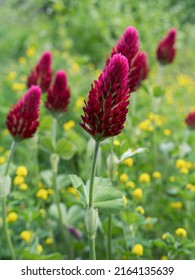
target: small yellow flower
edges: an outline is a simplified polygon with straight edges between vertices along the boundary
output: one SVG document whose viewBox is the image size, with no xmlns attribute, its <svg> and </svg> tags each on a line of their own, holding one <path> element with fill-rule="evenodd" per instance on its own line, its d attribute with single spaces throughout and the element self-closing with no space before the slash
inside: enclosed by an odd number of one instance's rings
<svg viewBox="0 0 195 280">
<path fill-rule="evenodd" d="M 183 207 L 183 203 L 180 201 L 175 201 L 177 202 L 172 202 L 170 203 L 170 207 L 174 209 L 181 209 Z"/>
<path fill-rule="evenodd" d="M 44 242 L 45 242 L 46 245 L 50 245 L 53 244 L 53 239 L 51 237 L 47 237 Z"/>
<path fill-rule="evenodd" d="M 43 251 L 43 249 L 42 245 L 38 244 L 37 247 L 37 251 L 40 255 Z"/>
<path fill-rule="evenodd" d="M 163 255 L 163 257 L 162 255 L 160 259 L 163 260 L 167 260 L 169 258 L 165 255 Z"/>
<path fill-rule="evenodd" d="M 75 122 L 72 120 L 71 120 L 66 123 L 64 123 L 63 127 L 65 131 L 69 131 L 70 130 L 75 126 Z"/>
<path fill-rule="evenodd" d="M 25 89 L 26 87 L 27 86 L 23 83 L 15 83 L 12 85 L 12 89 L 15 91 L 21 91 Z"/>
<path fill-rule="evenodd" d="M 24 166 L 19 166 L 16 171 L 16 174 L 19 176 L 25 176 L 23 177 L 27 176 L 28 172 L 27 168 Z"/>
<path fill-rule="evenodd" d="M 186 186 L 186 189 L 191 191 L 194 192 L 195 192 L 195 185 L 194 185 L 190 183 L 189 182 Z"/>
<path fill-rule="evenodd" d="M 6 217 L 8 223 L 13 223 L 17 221 L 18 219 L 18 214 L 15 212 L 11 212 L 7 215 L 7 219 Z"/>
<path fill-rule="evenodd" d="M 19 63 L 22 64 L 26 64 L 26 58 L 24 57 L 20 57 L 19 59 Z"/>
<path fill-rule="evenodd" d="M 162 239 L 165 240 L 169 238 L 170 234 L 169 232 L 166 232 L 162 234 Z"/>
<path fill-rule="evenodd" d="M 120 144 L 120 141 L 115 139 L 114 142 L 115 147 L 116 146 L 120 146 L 121 142 Z"/>
<path fill-rule="evenodd" d="M 76 63 L 73 63 L 72 67 L 75 72 L 78 73 L 80 71 L 80 67 L 78 63 L 74 62 Z"/>
<path fill-rule="evenodd" d="M 9 133 L 8 129 L 3 129 L 2 134 L 4 136 L 10 135 L 9 134 Z"/>
<path fill-rule="evenodd" d="M 138 179 L 140 183 L 150 183 L 150 175 L 147 173 L 142 173 L 139 177 L 139 179 Z"/>
<path fill-rule="evenodd" d="M 170 176 L 169 179 L 169 181 L 173 183 L 174 181 L 175 183 L 175 179 L 176 180 L 174 176 Z"/>
<path fill-rule="evenodd" d="M 164 128 L 163 133 L 165 136 L 170 136 L 172 133 L 170 129 L 165 129 Z"/>
<path fill-rule="evenodd" d="M 141 200 L 143 196 L 143 192 L 141 188 L 136 188 L 138 189 L 135 189 L 132 193 L 133 198 L 136 200 Z"/>
<path fill-rule="evenodd" d="M 6 158 L 4 156 L 0 156 L 0 164 L 4 164 L 6 162 Z"/>
<path fill-rule="evenodd" d="M 176 168 L 178 168 L 178 169 L 186 167 L 186 163 L 185 160 L 181 159 L 178 159 L 176 162 Z"/>
<path fill-rule="evenodd" d="M 22 191 L 26 191 L 28 189 L 28 185 L 25 183 L 23 183 L 19 185 L 19 189 Z"/>
<path fill-rule="evenodd" d="M 152 229 L 153 227 L 153 223 L 151 222 L 152 218 L 149 216 L 147 217 L 146 218 L 146 222 L 145 227 L 148 229 Z"/>
<path fill-rule="evenodd" d="M 17 74 L 15 71 L 13 71 L 9 72 L 9 74 L 7 76 L 7 78 L 10 82 L 10 80 L 14 80 L 16 78 Z"/>
<path fill-rule="evenodd" d="M 132 253 L 136 255 L 137 256 L 142 256 L 144 252 L 144 249 L 142 245 L 140 244 L 135 244 L 132 249 Z"/>
<path fill-rule="evenodd" d="M 43 189 L 41 189 L 36 193 L 36 197 L 43 200 L 47 200 L 48 198 L 48 191 L 47 190 L 42 188 Z"/>
<path fill-rule="evenodd" d="M 189 172 L 188 168 L 184 167 L 183 166 L 180 170 L 180 173 L 185 175 L 189 174 Z"/>
<path fill-rule="evenodd" d="M 44 218 L 46 217 L 46 213 L 45 209 L 41 208 L 39 211 L 41 217 Z"/>
<path fill-rule="evenodd" d="M 193 163 L 189 161 L 187 162 L 186 163 L 186 168 L 191 169 L 193 168 Z"/>
<path fill-rule="evenodd" d="M 141 206 L 137 206 L 135 209 L 136 211 L 142 215 L 146 214 L 145 213 L 145 211 L 143 207 Z"/>
<path fill-rule="evenodd" d="M 26 54 L 28 57 L 32 57 L 35 53 L 35 48 L 33 47 L 31 47 L 27 49 Z"/>
<path fill-rule="evenodd" d="M 77 189 L 73 187 L 68 187 L 67 191 L 73 195 L 77 198 L 79 197 L 79 195 Z"/>
<path fill-rule="evenodd" d="M 123 195 L 124 205 L 125 208 L 126 206 L 128 202 L 128 201 L 125 195 Z"/>
<path fill-rule="evenodd" d="M 78 109 L 82 108 L 84 104 L 84 98 L 83 97 L 79 97 L 76 101 L 75 104 L 75 108 Z"/>
<path fill-rule="evenodd" d="M 135 187 L 135 183 L 132 181 L 128 181 L 126 184 L 126 186 L 131 188 L 132 189 L 136 188 Z"/>
<path fill-rule="evenodd" d="M 122 173 L 124 174 L 121 174 L 119 178 L 121 183 L 126 183 L 128 180 L 128 175 L 126 173 Z"/>
<path fill-rule="evenodd" d="M 183 228 L 177 228 L 175 231 L 175 233 L 177 236 L 185 238 L 187 235 L 187 231 Z"/>
<path fill-rule="evenodd" d="M 152 176 L 156 179 L 160 179 L 162 176 L 160 172 L 158 171 L 154 171 L 156 172 L 153 172 Z"/>
<path fill-rule="evenodd" d="M 52 195 L 54 192 L 54 190 L 50 188 L 47 190 L 48 194 L 48 195 Z"/>
<path fill-rule="evenodd" d="M 132 167 L 134 162 L 133 159 L 134 158 L 129 158 L 123 161 L 123 163 L 129 167 Z"/>
<path fill-rule="evenodd" d="M 20 238 L 26 242 L 29 243 L 32 237 L 32 232 L 27 230 L 25 230 L 20 233 Z"/>
<path fill-rule="evenodd" d="M 152 132 L 153 130 L 154 132 L 154 126 L 153 125 L 149 125 L 148 127 L 148 131 Z"/>
<path fill-rule="evenodd" d="M 24 177 L 22 176 L 18 176 L 18 175 L 14 177 L 13 183 L 16 187 L 17 186 L 21 184 L 24 183 Z"/>
<path fill-rule="evenodd" d="M 148 131 L 150 126 L 151 126 L 151 120 L 149 119 L 147 119 L 145 120 L 138 125 L 138 128 L 143 131 Z"/>
</svg>

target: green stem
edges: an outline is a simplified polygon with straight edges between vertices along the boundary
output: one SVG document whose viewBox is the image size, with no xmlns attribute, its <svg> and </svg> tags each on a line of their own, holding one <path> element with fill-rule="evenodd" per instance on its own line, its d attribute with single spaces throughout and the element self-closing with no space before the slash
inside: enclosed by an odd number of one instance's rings
<svg viewBox="0 0 195 280">
<path fill-rule="evenodd" d="M 111 260 L 112 258 L 112 215 L 109 215 L 108 218 L 108 241 L 107 245 L 109 246 L 107 246 L 108 250 L 108 259 Z"/>
<path fill-rule="evenodd" d="M 89 195 L 89 207 L 92 207 L 93 205 L 93 193 L 94 183 L 95 171 L 96 167 L 97 157 L 98 152 L 100 143 L 97 141 L 96 140 L 95 146 L 93 159 L 91 173 L 90 180 Z"/>
<path fill-rule="evenodd" d="M 3 226 L 6 239 L 10 253 L 12 259 L 15 260 L 16 258 L 13 245 L 12 242 L 9 230 L 6 218 L 6 207 L 7 201 L 6 197 L 3 197 L 2 200 L 2 212 Z M 14 140 L 11 145 L 10 151 L 10 155 L 9 155 L 5 171 L 5 176 L 7 176 L 9 168 L 11 161 L 12 158 L 15 151 L 16 146 L 16 142 Z"/>
<path fill-rule="evenodd" d="M 97 156 L 99 148 L 100 143 L 97 141 L 96 140 L 95 145 L 94 154 L 93 159 L 91 171 L 90 181 L 89 198 L 89 208 L 92 208 L 93 206 L 93 198 L 94 180 L 96 168 Z M 90 256 L 91 261 L 92 260 L 96 260 L 95 240 L 95 234 L 92 238 L 89 237 Z M 92 222 L 93 224 L 93 221 Z"/>
</svg>

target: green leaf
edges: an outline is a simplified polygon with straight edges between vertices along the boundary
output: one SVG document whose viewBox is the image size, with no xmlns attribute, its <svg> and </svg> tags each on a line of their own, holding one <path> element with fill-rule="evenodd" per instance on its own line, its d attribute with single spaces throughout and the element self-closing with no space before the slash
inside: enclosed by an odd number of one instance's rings
<svg viewBox="0 0 195 280">
<path fill-rule="evenodd" d="M 76 152 L 76 147 L 72 142 L 68 140 L 63 138 L 64 139 L 60 139 L 57 144 L 56 152 L 62 159 L 67 160 L 71 159 L 74 155 Z"/>
<path fill-rule="evenodd" d="M 55 150 L 52 139 L 51 137 L 45 137 L 47 136 L 43 137 L 40 139 L 40 145 L 41 149 L 50 154 L 55 152 Z"/>
<path fill-rule="evenodd" d="M 53 122 L 53 120 L 52 116 L 48 115 L 46 116 L 45 116 L 41 119 L 39 129 L 42 131 L 51 131 Z"/>
<path fill-rule="evenodd" d="M 93 204 L 101 211 L 107 214 L 112 214 L 117 213 L 124 209 L 124 201 L 122 193 L 114 187 L 112 185 L 110 180 L 108 179 L 103 178 L 99 177 L 95 177 L 94 182 L 94 187 Z M 88 188 L 89 186 L 89 181 L 87 184 Z"/>
<path fill-rule="evenodd" d="M 24 250 L 21 255 L 24 260 L 63 260 L 63 256 L 59 253 L 54 253 L 47 255 L 41 255 L 34 253 L 29 252 L 28 250 Z"/>
<path fill-rule="evenodd" d="M 155 97 L 159 97 L 163 95 L 164 95 L 164 91 L 161 87 L 157 86 L 156 85 L 153 89 L 153 93 Z"/>
<path fill-rule="evenodd" d="M 2 176 L 4 175 L 0 176 L 0 198 L 4 198 L 8 196 L 11 190 L 11 180 L 10 176 L 6 175 L 8 176 Z"/>
<path fill-rule="evenodd" d="M 81 202 L 85 208 L 86 206 L 87 208 L 88 202 L 89 193 L 84 183 L 81 178 L 76 175 L 72 174 L 68 176 L 70 177 L 73 187 L 76 188 L 78 190 Z"/>
</svg>

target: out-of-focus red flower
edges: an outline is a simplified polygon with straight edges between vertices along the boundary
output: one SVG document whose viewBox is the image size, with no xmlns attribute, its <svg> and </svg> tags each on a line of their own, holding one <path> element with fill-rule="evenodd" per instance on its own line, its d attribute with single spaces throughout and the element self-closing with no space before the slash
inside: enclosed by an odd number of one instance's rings
<svg viewBox="0 0 195 280">
<path fill-rule="evenodd" d="M 170 29 L 166 36 L 160 41 L 157 47 L 156 54 L 157 60 L 163 65 L 169 64 L 173 62 L 176 52 L 175 44 L 176 40 L 176 36 L 177 34 L 176 29 L 172 28 L 173 29 Z"/>
<path fill-rule="evenodd" d="M 67 79 L 66 74 L 64 71 L 60 70 L 58 71 L 57 71 L 53 86 L 49 89 L 47 96 L 47 99 L 45 105 L 48 110 L 55 116 L 59 116 L 60 114 L 66 112 L 70 97 L 70 90 L 67 83 Z"/>
<path fill-rule="evenodd" d="M 16 141 L 20 141 L 29 138 L 33 137 L 36 131 L 39 124 L 38 117 L 39 119 L 39 110 L 41 94 L 41 89 L 37 86 L 32 86 L 20 99 L 11 109 L 9 112 L 6 120 L 6 124 L 8 129 L 10 133 Z"/>
<path fill-rule="evenodd" d="M 142 52 L 139 51 L 139 38 L 137 30 L 134 27 L 130 26 L 128 27 L 127 27 L 124 33 L 119 40 L 115 48 L 113 48 L 111 53 L 111 57 L 116 53 L 120 53 L 125 56 L 128 60 L 129 68 L 129 84 L 130 92 L 132 92 L 136 91 L 137 87 L 141 85 L 141 81 L 145 79 L 147 76 L 149 71 L 148 62 L 147 56 L 146 53 Z M 108 65 L 110 58 L 106 60 Z"/>
<path fill-rule="evenodd" d="M 186 118 L 185 121 L 189 128 L 191 129 L 195 129 L 195 111 L 194 111 L 190 113 L 189 113 Z"/>
<path fill-rule="evenodd" d="M 94 82 L 89 93 L 88 99 L 87 103 L 85 100 L 85 106 L 83 109 L 85 115 L 81 117 L 83 122 L 80 125 L 97 141 L 101 141 L 109 137 L 117 135 L 122 131 L 128 110 L 129 100 L 128 76 L 129 70 L 128 62 L 127 58 L 120 54 L 115 54 L 110 60 L 106 67 L 99 76 L 98 80 Z"/>
<path fill-rule="evenodd" d="M 38 62 L 35 67 L 31 72 L 27 79 L 27 87 L 29 88 L 33 85 L 39 85 L 42 90 L 42 92 L 44 92 L 48 91 L 49 88 L 51 83 L 52 77 L 52 70 L 51 66 L 52 62 L 52 56 L 51 52 L 47 51 L 45 51 Z"/>
</svg>

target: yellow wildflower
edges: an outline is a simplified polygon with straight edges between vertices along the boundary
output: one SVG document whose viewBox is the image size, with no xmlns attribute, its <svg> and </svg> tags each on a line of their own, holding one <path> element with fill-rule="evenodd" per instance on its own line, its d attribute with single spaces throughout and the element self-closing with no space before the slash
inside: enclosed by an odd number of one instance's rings
<svg viewBox="0 0 195 280">
<path fill-rule="evenodd" d="M 137 206 L 135 209 L 137 212 L 143 215 L 145 214 L 145 211 L 143 207 L 141 206 Z"/>
<path fill-rule="evenodd" d="M 46 214 L 46 213 L 45 209 L 41 208 L 39 211 L 41 217 L 44 218 L 45 218 Z"/>
<path fill-rule="evenodd" d="M 28 189 L 28 185 L 25 183 L 23 183 L 19 185 L 19 189 L 22 191 L 26 191 Z"/>
<path fill-rule="evenodd" d="M 121 142 L 120 144 L 120 141 L 115 139 L 114 142 L 115 147 L 116 146 L 120 146 Z"/>
<path fill-rule="evenodd" d="M 35 53 L 35 48 L 33 47 L 31 47 L 27 49 L 26 54 L 27 56 L 32 57 Z"/>
<path fill-rule="evenodd" d="M 137 256 L 142 256 L 144 252 L 144 249 L 142 245 L 140 244 L 135 244 L 132 249 L 132 253 L 136 255 Z"/>
<path fill-rule="evenodd" d="M 176 168 L 178 168 L 178 169 L 186 167 L 186 163 L 185 160 L 181 159 L 178 159 L 176 162 Z"/>
<path fill-rule="evenodd" d="M 25 176 L 23 177 L 27 176 L 28 172 L 27 168 L 24 166 L 19 166 L 16 171 L 16 174 L 19 176 Z"/>
<path fill-rule="evenodd" d="M 23 83 L 15 83 L 12 85 L 12 89 L 15 91 L 21 91 L 25 89 L 26 87 L 27 86 Z"/>
<path fill-rule="evenodd" d="M 15 71 L 13 71 L 9 72 L 9 74 L 7 75 L 7 79 L 10 80 L 12 80 L 16 78 L 17 74 Z"/>
<path fill-rule="evenodd" d="M 76 101 L 75 104 L 75 108 L 78 109 L 82 108 L 84 103 L 84 98 L 83 97 L 79 97 Z"/>
<path fill-rule="evenodd" d="M 174 209 L 179 209 L 183 208 L 183 203 L 180 201 L 175 201 L 177 202 L 172 202 L 170 203 L 170 207 Z"/>
<path fill-rule="evenodd" d="M 6 162 L 6 158 L 4 156 L 0 156 L 0 164 L 4 164 Z"/>
<path fill-rule="evenodd" d="M 69 131 L 70 130 L 75 126 L 75 122 L 72 120 L 71 120 L 66 123 L 64 123 L 63 127 L 65 131 Z"/>
<path fill-rule="evenodd" d="M 140 130 L 147 131 L 149 128 L 151 124 L 151 120 L 147 119 L 145 120 L 138 125 L 138 127 Z"/>
<path fill-rule="evenodd" d="M 156 172 L 153 172 L 152 176 L 156 179 L 160 179 L 162 176 L 160 172 L 158 171 L 154 171 Z"/>
<path fill-rule="evenodd" d="M 68 187 L 67 191 L 72 194 L 76 197 L 78 198 L 79 196 L 77 189 L 73 187 Z"/>
<path fill-rule="evenodd" d="M 174 176 L 170 176 L 169 179 L 169 181 L 173 183 L 174 181 L 175 183 L 175 177 Z"/>
<path fill-rule="evenodd" d="M 24 183 L 24 177 L 22 176 L 18 176 L 18 175 L 14 177 L 13 184 L 16 186 L 21 184 Z"/>
<path fill-rule="evenodd" d="M 26 64 L 26 58 L 24 57 L 20 57 L 19 59 L 19 63 L 22 64 Z"/>
<path fill-rule="evenodd" d="M 136 200 L 141 200 L 143 196 L 143 192 L 141 188 L 136 188 L 138 189 L 135 189 L 132 193 L 133 198 Z"/>
<path fill-rule="evenodd" d="M 126 186 L 132 188 L 132 189 L 135 188 L 135 183 L 132 181 L 128 181 L 126 184 Z"/>
<path fill-rule="evenodd" d="M 124 173 L 120 175 L 120 179 L 119 177 L 121 183 L 126 183 L 128 180 L 128 175 L 125 173 Z"/>
<path fill-rule="evenodd" d="M 183 166 L 180 170 L 180 173 L 185 175 L 189 174 L 189 172 L 188 168 L 184 167 Z"/>
<path fill-rule="evenodd" d="M 133 159 L 134 158 L 129 158 L 123 161 L 123 163 L 129 167 L 132 167 L 134 162 Z"/>
<path fill-rule="evenodd" d="M 78 63 L 74 62 L 76 63 L 73 63 L 72 67 L 75 72 L 78 73 L 80 71 L 80 67 Z"/>
<path fill-rule="evenodd" d="M 4 136 L 10 135 L 9 134 L 9 133 L 8 129 L 3 129 L 2 134 Z"/>
<path fill-rule="evenodd" d="M 183 228 L 177 228 L 175 231 L 175 233 L 177 236 L 185 238 L 187 235 L 187 231 Z"/>
<path fill-rule="evenodd" d="M 147 218 L 146 216 L 146 222 L 145 227 L 148 229 L 152 229 L 153 227 L 153 223 L 151 222 L 152 218 L 148 216 Z"/>
<path fill-rule="evenodd" d="M 20 233 L 20 238 L 26 242 L 29 243 L 32 237 L 32 232 L 27 230 L 25 230 Z"/>
<path fill-rule="evenodd" d="M 43 189 L 41 189 L 36 193 L 36 197 L 43 200 L 47 200 L 48 198 L 48 191 L 47 190 L 42 188 Z"/>
<path fill-rule="evenodd" d="M 162 239 L 164 240 L 168 239 L 170 235 L 170 233 L 169 232 L 165 232 L 164 234 L 163 232 Z"/>
<path fill-rule="evenodd" d="M 48 194 L 48 195 L 52 195 L 54 192 L 54 190 L 50 188 L 47 190 Z"/>
<path fill-rule="evenodd" d="M 163 260 L 167 260 L 169 258 L 165 255 L 163 255 L 163 257 L 162 255 L 160 259 Z"/>
<path fill-rule="evenodd" d="M 164 128 L 163 133 L 165 136 L 170 136 L 172 133 L 170 129 L 165 129 Z"/>
<path fill-rule="evenodd" d="M 18 214 L 15 212 L 10 212 L 7 216 L 6 220 L 7 220 L 8 223 L 13 223 L 17 221 L 18 219 Z"/>
<path fill-rule="evenodd" d="M 37 247 L 37 251 L 40 255 L 43 251 L 43 249 L 42 245 L 38 244 Z"/>
<path fill-rule="evenodd" d="M 51 237 L 47 237 L 44 242 L 45 242 L 46 245 L 50 245 L 53 244 L 53 239 Z"/>
<path fill-rule="evenodd" d="M 139 179 L 138 179 L 140 183 L 150 183 L 150 175 L 147 173 L 142 173 L 139 177 Z"/>
</svg>

